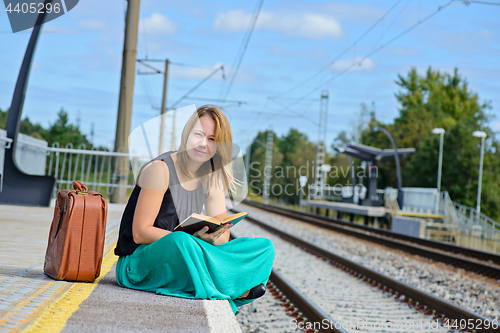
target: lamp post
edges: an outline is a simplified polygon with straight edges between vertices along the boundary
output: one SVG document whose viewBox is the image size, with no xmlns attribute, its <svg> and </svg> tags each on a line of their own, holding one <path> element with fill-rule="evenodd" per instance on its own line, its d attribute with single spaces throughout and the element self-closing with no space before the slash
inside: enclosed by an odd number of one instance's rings
<svg viewBox="0 0 500 333">
<path fill-rule="evenodd" d="M 393 137 L 392 136 L 389 131 L 384 128 L 379 126 L 376 126 L 372 129 L 375 131 L 381 131 L 385 133 L 388 137 L 393 147 L 397 172 L 398 192 L 398 204 L 401 210 L 403 207 L 403 198 L 402 183 L 400 165 L 399 156 L 397 152 L 397 149 L 396 144 Z"/>
<path fill-rule="evenodd" d="M 481 131 L 475 131 L 471 134 L 475 137 L 477 137 L 481 138 L 481 151 L 480 156 L 479 177 L 478 183 L 477 204 L 476 208 L 477 214 L 477 220 L 479 220 L 480 214 L 480 204 L 481 194 L 482 174 L 483 165 L 484 149 L 484 145 L 485 139 L 487 135 L 485 132 Z"/>
<path fill-rule="evenodd" d="M 300 212 L 302 208 L 303 192 L 303 188 L 304 188 L 306 184 L 308 179 L 307 176 L 301 175 L 299 178 L 299 183 L 301 188 L 300 191 L 299 206 L 299 210 Z"/>
<path fill-rule="evenodd" d="M 438 171 L 437 187 L 439 194 L 440 192 L 441 181 L 442 171 L 442 164 L 443 144 L 443 139 L 445 131 L 443 128 L 434 128 L 432 131 L 433 134 L 439 134 L 440 136 L 439 158 Z"/>
</svg>

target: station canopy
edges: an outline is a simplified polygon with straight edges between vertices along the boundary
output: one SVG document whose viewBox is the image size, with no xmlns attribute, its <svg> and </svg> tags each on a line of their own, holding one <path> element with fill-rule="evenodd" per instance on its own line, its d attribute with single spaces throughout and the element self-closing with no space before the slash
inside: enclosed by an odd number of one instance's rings
<svg viewBox="0 0 500 333">
<path fill-rule="evenodd" d="M 394 149 L 382 149 L 360 144 L 350 143 L 344 146 L 335 148 L 340 153 L 355 157 L 365 161 L 376 161 L 381 162 L 395 159 L 394 158 Z M 400 159 L 404 158 L 409 154 L 415 152 L 415 148 L 398 148 L 397 151 Z"/>
</svg>

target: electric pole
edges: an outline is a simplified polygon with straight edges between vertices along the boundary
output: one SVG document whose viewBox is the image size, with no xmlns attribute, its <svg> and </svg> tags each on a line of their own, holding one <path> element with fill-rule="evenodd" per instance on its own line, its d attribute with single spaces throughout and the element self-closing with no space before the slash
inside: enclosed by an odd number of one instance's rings
<svg viewBox="0 0 500 333">
<path fill-rule="evenodd" d="M 153 70 L 152 72 L 143 72 L 139 71 L 139 75 L 154 74 L 164 74 L 164 81 L 162 101 L 160 123 L 160 128 L 159 143 L 158 156 L 164 151 L 163 145 L 164 141 L 165 115 L 167 110 L 167 98 L 168 76 L 168 72 L 170 63 L 169 59 L 165 59 L 165 68 L 163 72 L 145 62 L 163 62 L 163 60 L 149 59 L 145 59 L 137 59 L 137 61 L 146 67 Z M 175 121 L 175 109 L 174 111 L 174 123 Z M 174 143 L 171 145 L 173 146 L 176 144 Z M 175 127 L 174 132 L 175 134 Z"/>
<path fill-rule="evenodd" d="M 92 122 L 91 125 L 91 130 L 90 134 L 91 140 L 91 145 L 94 146 L 94 122 Z"/>
<path fill-rule="evenodd" d="M 121 77 L 119 101 L 114 151 L 128 153 L 128 137 L 130 133 L 134 83 L 138 27 L 140 4 L 140 0 L 128 0 L 127 13 L 125 27 L 124 46 L 122 64 L 122 73 Z M 113 178 L 116 186 L 113 190 L 110 197 L 110 202 L 117 203 L 125 196 L 129 170 L 128 158 L 124 157 L 115 158 L 116 171 Z"/>
<path fill-rule="evenodd" d="M 328 91 L 323 90 L 321 94 L 320 111 L 319 127 L 318 138 L 318 143 L 316 156 L 315 173 L 315 185 L 316 189 L 315 194 L 318 195 L 318 191 L 321 191 L 318 197 L 323 198 L 323 188 L 326 183 L 326 175 L 322 171 L 322 167 L 325 163 L 325 151 L 326 129 L 327 122 L 328 104 Z"/>
<path fill-rule="evenodd" d="M 164 81 L 162 104 L 161 115 L 160 133 L 159 150 L 159 154 L 163 153 L 164 129 L 165 126 L 164 121 L 166 111 L 167 95 L 168 74 L 169 64 L 169 59 L 165 59 Z M 174 129 L 173 139 L 174 139 L 175 131 Z M 174 123 L 175 121 L 175 113 L 174 115 Z"/>
<path fill-rule="evenodd" d="M 77 129 L 80 129 L 80 120 L 81 122 L 80 115 L 80 110 L 78 110 L 77 113 L 76 125 Z"/>
<path fill-rule="evenodd" d="M 251 154 L 251 150 L 252 142 L 251 142 L 248 147 L 247 150 L 245 157 L 245 165 L 246 177 L 248 183 L 249 177 L 249 170 Z"/>
<path fill-rule="evenodd" d="M 265 157 L 264 178 L 263 191 L 263 195 L 264 203 L 268 205 L 270 190 L 270 185 L 272 170 L 272 162 L 273 146 L 273 142 L 274 136 L 272 131 L 272 127 L 271 125 L 267 133 L 266 150 Z"/>
<path fill-rule="evenodd" d="M 174 109 L 173 111 L 173 115 L 172 132 L 171 149 L 171 151 L 174 151 L 176 148 L 176 140 L 175 133 L 176 135 L 175 129 L 176 113 L 176 109 Z"/>
</svg>

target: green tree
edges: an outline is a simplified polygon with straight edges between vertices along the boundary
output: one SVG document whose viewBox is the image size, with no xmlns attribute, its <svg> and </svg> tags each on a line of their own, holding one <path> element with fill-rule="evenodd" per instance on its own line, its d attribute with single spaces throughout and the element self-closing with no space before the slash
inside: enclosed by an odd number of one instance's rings
<svg viewBox="0 0 500 333">
<path fill-rule="evenodd" d="M 77 127 L 69 123 L 68 118 L 68 114 L 62 107 L 58 114 L 58 118 L 53 124 L 49 125 L 48 129 L 43 136 L 50 146 L 55 142 L 59 142 L 61 147 L 65 147 L 66 144 L 71 143 L 74 148 L 78 148 L 80 144 L 84 144 L 88 147 L 90 147 L 89 141 L 87 140 L 86 135 L 83 135 Z"/>
<path fill-rule="evenodd" d="M 297 179 L 301 176 L 308 176 L 308 184 L 314 183 L 314 164 L 316 156 L 316 145 L 309 140 L 306 134 L 300 132 L 296 129 L 291 128 L 288 133 L 284 135 L 279 139 L 278 144 L 280 151 L 283 155 L 283 159 L 275 173 L 275 183 L 280 184 L 278 188 L 282 190 L 278 198 L 281 201 L 287 204 L 295 205 L 299 203 L 300 193 L 300 185 Z"/>
<path fill-rule="evenodd" d="M 310 142 L 307 136 L 296 129 L 290 129 L 288 133 L 280 137 L 274 134 L 273 149 L 271 180 L 271 189 L 275 190 L 270 192 L 270 198 L 288 204 L 298 204 L 300 191 L 299 191 L 298 176 L 304 175 L 309 177 L 309 182 L 314 181 L 313 168 L 316 152 L 316 145 Z M 263 195 L 263 185 L 265 161 L 265 143 L 267 139 L 267 132 L 259 132 L 250 147 L 251 157 L 249 176 L 250 193 Z"/>
<path fill-rule="evenodd" d="M 383 126 L 392 134 L 399 148 L 415 147 L 417 151 L 401 161 L 404 187 L 437 187 L 438 154 L 439 150 L 439 136 L 431 133 L 432 129 L 436 127 L 445 128 L 442 178 L 441 189 L 449 192 L 452 199 L 465 205 L 475 207 L 476 203 L 479 167 L 480 139 L 472 137 L 472 132 L 478 130 L 485 131 L 488 135 L 484 163 L 482 198 L 481 202 L 482 212 L 496 219 L 500 218 L 500 213 L 497 208 L 500 179 L 498 173 L 500 162 L 500 146 L 488 124 L 492 117 L 488 111 L 492 108 L 488 102 L 480 103 L 477 93 L 470 91 L 467 81 L 460 76 L 456 68 L 452 75 L 429 68 L 424 75 L 419 75 L 415 69 L 411 69 L 406 77 L 399 75 L 396 82 L 401 89 L 395 95 L 400 104 L 399 115 L 392 124 L 383 124 L 372 118 L 366 130 L 362 133 L 361 143 L 381 148 L 392 148 L 388 139 L 382 132 L 373 132 L 373 127 L 378 125 Z M 395 162 L 384 162 L 379 167 L 379 187 L 396 186 Z"/>
<path fill-rule="evenodd" d="M 20 128 L 20 132 L 38 139 L 44 140 L 45 137 L 47 137 L 47 130 L 42 127 L 39 123 L 34 124 L 30 121 L 28 117 L 26 117 L 21 121 Z"/>
<path fill-rule="evenodd" d="M 20 124 L 20 133 L 24 134 L 29 135 L 38 139 L 42 139 L 43 140 L 46 135 L 46 130 L 38 123 L 34 124 L 30 121 L 28 117 L 25 117 Z M 6 124 L 9 110 L 4 111 L 0 110 L 0 128 L 5 129 Z"/>
<path fill-rule="evenodd" d="M 249 181 L 250 188 L 249 193 L 256 195 L 262 195 L 263 193 L 265 158 L 266 149 L 265 145 L 267 140 L 267 131 L 259 132 L 253 141 L 250 147 L 250 152 L 251 156 L 250 160 Z M 273 131 L 273 136 L 274 138 L 273 143 L 272 166 L 275 167 L 280 164 L 283 158 L 283 154 L 279 150 L 279 139 Z M 273 183 L 273 170 L 271 168 L 271 186 Z"/>
<path fill-rule="evenodd" d="M 2 111 L 0 108 L 0 127 L 1 129 L 5 129 L 7 119 L 8 111 Z"/>
</svg>

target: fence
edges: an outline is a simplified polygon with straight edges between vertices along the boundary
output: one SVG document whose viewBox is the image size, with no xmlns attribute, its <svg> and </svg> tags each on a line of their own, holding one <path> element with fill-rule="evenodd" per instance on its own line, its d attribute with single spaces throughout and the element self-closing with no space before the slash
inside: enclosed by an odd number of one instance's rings
<svg viewBox="0 0 500 333">
<path fill-rule="evenodd" d="M 51 175 L 56 178 L 56 187 L 53 193 L 54 198 L 58 190 L 71 187 L 74 180 L 78 179 L 85 183 L 90 190 L 97 191 L 109 197 L 115 190 L 119 189 L 119 202 L 123 200 L 125 191 L 133 189 L 135 184 L 133 172 L 137 173 L 141 166 L 151 159 L 147 156 L 130 154 L 121 152 L 112 152 L 94 149 L 87 150 L 85 145 L 80 145 L 76 150 L 70 142 L 62 149 L 57 141 L 50 147 L 37 141 L 43 141 L 20 135 L 15 153 L 17 163 L 23 172 L 30 174 Z M 124 176 L 123 182 L 117 175 L 117 163 L 113 163 L 116 158 L 126 158 L 130 160 L 130 166 L 128 174 Z M 3 172 L 3 166 L 4 150 L 10 148 L 12 140 L 3 135 L 5 131 L 0 130 L 0 177 Z"/>
<path fill-rule="evenodd" d="M 3 181 L 3 175 L 4 161 L 5 149 L 9 149 L 10 148 L 12 143 L 12 139 L 8 138 L 7 137 L 7 133 L 4 129 L 0 129 L 0 192 L 1 192 Z"/>
<path fill-rule="evenodd" d="M 308 184 L 307 199 L 310 200 L 321 199 L 325 200 L 338 201 L 342 201 L 342 187 L 335 187 L 327 185 L 320 185 L 313 184 L 309 185 Z"/>
<path fill-rule="evenodd" d="M 43 140 L 37 139 L 21 133 L 19 133 L 16 147 L 15 156 L 18 167 L 25 173 L 37 175 L 44 175 L 46 171 L 45 169 L 46 159 L 47 142 Z M 7 137 L 7 132 L 0 128 L 0 192 L 3 184 L 3 171 L 4 165 L 5 149 L 11 149 L 13 140 Z"/>
<path fill-rule="evenodd" d="M 49 157 L 49 161 L 47 169 L 47 175 L 53 175 L 57 180 L 56 184 L 57 189 L 70 188 L 73 180 L 79 179 L 92 190 L 110 195 L 117 189 L 119 190 L 119 199 L 120 203 L 124 199 L 123 195 L 124 191 L 134 187 L 134 179 L 132 171 L 139 170 L 141 166 L 150 159 L 146 156 L 125 154 L 121 148 L 119 152 L 112 152 L 93 149 L 87 151 L 85 145 L 80 145 L 78 149 L 74 149 L 72 144 L 68 143 L 64 148 L 60 148 L 57 142 L 47 149 L 47 154 Z M 114 159 L 125 158 L 130 159 L 131 167 L 127 175 L 123 175 L 124 179 L 120 179 L 117 174 L 118 163 L 114 163 Z"/>
</svg>

